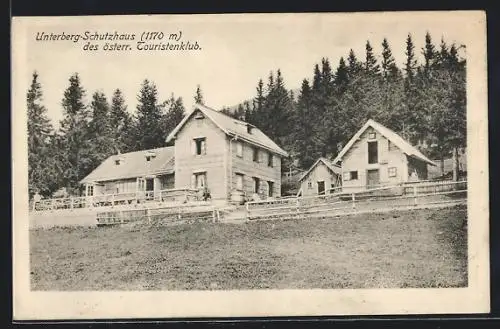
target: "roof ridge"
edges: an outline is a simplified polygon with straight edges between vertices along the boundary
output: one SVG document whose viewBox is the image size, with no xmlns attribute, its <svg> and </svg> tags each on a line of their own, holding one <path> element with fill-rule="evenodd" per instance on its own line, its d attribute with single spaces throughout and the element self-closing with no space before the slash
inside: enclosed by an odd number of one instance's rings
<svg viewBox="0 0 500 329">
<path fill-rule="evenodd" d="M 234 118 L 231 116 L 225 113 L 220 110 L 217 110 L 207 106 L 207 105 L 199 103 L 198 103 L 196 104 L 195 104 L 194 108 L 196 108 L 196 106 L 201 106 L 209 110 L 216 112 L 229 118 L 240 123 L 249 124 L 253 126 L 253 125 L 245 121 L 238 119 Z"/>
<path fill-rule="evenodd" d="M 173 148 L 173 146 L 164 146 L 166 147 L 161 147 L 148 149 L 133 151 L 117 154 L 110 155 L 112 156 L 121 155 L 125 155 L 138 153 L 151 151 L 160 150 L 164 149 Z"/>
</svg>

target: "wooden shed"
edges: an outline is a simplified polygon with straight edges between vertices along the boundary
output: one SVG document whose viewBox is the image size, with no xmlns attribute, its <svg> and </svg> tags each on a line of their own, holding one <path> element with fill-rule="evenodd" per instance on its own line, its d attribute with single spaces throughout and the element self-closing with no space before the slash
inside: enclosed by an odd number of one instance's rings
<svg viewBox="0 0 500 329">
<path fill-rule="evenodd" d="M 340 166 L 335 165 L 325 158 L 320 158 L 299 178 L 300 187 L 298 195 L 302 196 L 319 195 L 329 194 L 334 192 L 336 187 L 341 186 L 341 170 Z"/>
</svg>

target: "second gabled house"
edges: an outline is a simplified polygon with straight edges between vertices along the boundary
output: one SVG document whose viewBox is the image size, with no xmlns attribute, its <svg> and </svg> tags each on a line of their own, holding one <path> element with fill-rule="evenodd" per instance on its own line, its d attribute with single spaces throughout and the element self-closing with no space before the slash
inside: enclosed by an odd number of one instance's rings
<svg viewBox="0 0 500 329">
<path fill-rule="evenodd" d="M 175 188 L 208 188 L 213 200 L 227 200 L 235 197 L 244 197 L 248 200 L 256 194 L 261 198 L 276 197 L 281 196 L 281 159 L 289 155 L 254 125 L 235 119 L 201 104 L 196 104 L 191 112 L 184 117 L 167 138 L 167 143 L 174 143 L 175 157 Z"/>
<path fill-rule="evenodd" d="M 392 130 L 370 119 L 363 126 L 349 141 L 333 161 L 335 165 L 341 165 L 343 190 L 349 191 L 366 189 L 386 185 L 394 185 L 410 181 L 426 180 L 428 176 L 428 166 L 436 166 L 436 164 Z"/>
</svg>

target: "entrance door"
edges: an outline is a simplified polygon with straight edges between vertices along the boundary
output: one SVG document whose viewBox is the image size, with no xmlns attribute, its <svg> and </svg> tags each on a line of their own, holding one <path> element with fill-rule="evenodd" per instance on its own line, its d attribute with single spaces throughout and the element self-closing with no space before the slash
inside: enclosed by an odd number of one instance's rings
<svg viewBox="0 0 500 329">
<path fill-rule="evenodd" d="M 152 178 L 146 178 L 145 181 L 145 185 L 146 199 L 149 200 L 153 199 L 154 197 L 154 179 Z"/>
<path fill-rule="evenodd" d="M 153 191 L 154 189 L 154 179 L 152 178 L 147 178 L 146 181 L 146 185 L 145 190 L 148 191 Z"/>
<path fill-rule="evenodd" d="M 370 169 L 372 170 L 367 170 L 367 186 L 368 188 L 372 188 L 376 187 L 380 184 L 379 169 Z"/>
<path fill-rule="evenodd" d="M 319 181 L 317 182 L 318 190 L 318 195 L 322 195 L 325 194 L 325 182 L 323 181 Z"/>
</svg>

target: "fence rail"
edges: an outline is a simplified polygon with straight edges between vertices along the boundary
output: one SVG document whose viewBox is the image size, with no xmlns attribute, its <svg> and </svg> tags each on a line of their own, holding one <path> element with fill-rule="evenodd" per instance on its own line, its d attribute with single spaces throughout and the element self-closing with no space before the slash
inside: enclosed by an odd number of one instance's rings
<svg viewBox="0 0 500 329">
<path fill-rule="evenodd" d="M 220 218 L 220 212 L 213 206 L 204 206 L 198 207 L 187 206 L 165 207 L 128 210 L 112 210 L 97 213 L 97 221 L 98 225 L 112 225 L 139 222 L 146 222 L 150 224 L 156 223 L 173 224 L 207 221 L 212 222 L 217 222 Z"/>
<path fill-rule="evenodd" d="M 185 201 L 196 201 L 200 200 L 198 190 L 194 189 L 167 189 L 169 190 L 151 191 L 145 191 L 89 196 L 58 198 L 49 199 L 32 202 L 30 206 L 31 211 L 42 211 L 68 209 L 95 208 L 142 203 L 150 201 L 162 202 Z"/>
<path fill-rule="evenodd" d="M 330 194 L 316 196 L 298 197 L 266 201 L 250 202 L 246 203 L 246 216 L 248 220 L 282 218 L 296 218 L 300 216 L 337 216 L 342 214 L 391 208 L 396 209 L 425 205 L 460 203 L 466 202 L 467 196 L 467 181 L 456 182 L 452 181 L 443 181 L 439 182 L 419 182 L 374 188 L 367 190 L 348 193 L 341 191 Z"/>
</svg>

